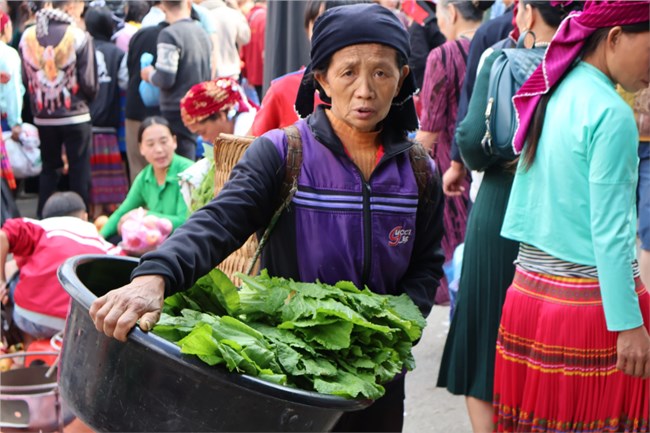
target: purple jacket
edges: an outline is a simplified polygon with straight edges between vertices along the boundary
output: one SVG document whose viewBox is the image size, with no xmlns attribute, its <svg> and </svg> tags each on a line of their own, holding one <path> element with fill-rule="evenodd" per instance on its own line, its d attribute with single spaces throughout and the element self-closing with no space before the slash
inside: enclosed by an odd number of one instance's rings
<svg viewBox="0 0 650 433">
<path fill-rule="evenodd" d="M 268 269 L 270 274 L 310 282 L 317 280 L 333 284 L 340 280 L 348 280 L 378 293 L 408 294 L 425 314 L 429 313 L 441 277 L 444 258 L 440 245 L 443 232 L 442 220 L 443 202 L 440 179 L 431 162 L 433 175 L 424 193 L 427 199 L 419 200 L 417 183 L 409 158 L 410 141 L 382 136 L 385 154 L 367 183 L 346 153 L 340 141 L 335 135 L 323 110 L 321 106 L 313 115 L 297 123 L 302 138 L 303 159 L 297 192 L 290 207 L 279 220 L 262 255 L 262 267 Z M 132 275 L 160 274 L 167 278 L 167 295 L 187 288 L 240 246 L 251 233 L 263 231 L 277 206 L 286 166 L 287 142 L 283 130 L 273 130 L 253 142 L 233 171 L 230 179 L 217 198 L 193 215 L 156 251 L 145 255 Z"/>
</svg>

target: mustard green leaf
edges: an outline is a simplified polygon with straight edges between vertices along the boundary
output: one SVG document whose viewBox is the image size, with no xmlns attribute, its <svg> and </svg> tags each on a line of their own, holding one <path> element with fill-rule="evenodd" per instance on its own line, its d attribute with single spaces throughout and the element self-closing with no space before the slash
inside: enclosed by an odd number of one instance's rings
<svg viewBox="0 0 650 433">
<path fill-rule="evenodd" d="M 305 374 L 309 375 L 320 376 L 335 376 L 337 373 L 337 367 L 334 363 L 327 359 L 322 357 L 311 358 L 309 357 L 302 357 L 301 362 L 304 367 Z"/>
<path fill-rule="evenodd" d="M 199 354 L 197 355 L 196 355 L 200 360 L 209 365 L 212 366 L 219 364 L 223 364 L 224 362 L 223 358 L 219 355 L 216 354 L 212 355 L 207 355 Z"/>
<path fill-rule="evenodd" d="M 302 334 L 305 340 L 309 342 L 316 342 L 325 349 L 332 350 L 337 350 L 346 348 L 350 346 L 350 335 L 354 325 L 350 322 L 342 321 L 338 321 L 333 323 L 308 327 L 301 327 L 296 330 L 298 333 Z"/>
<path fill-rule="evenodd" d="M 315 316 L 319 301 L 315 299 L 306 297 L 302 294 L 296 294 L 294 293 L 286 299 L 280 309 L 281 313 L 280 320 L 283 322 L 290 322 L 297 321 L 301 319 L 309 319 Z"/>
<path fill-rule="evenodd" d="M 233 315 L 238 313 L 240 306 L 240 301 L 237 288 L 227 276 L 220 269 L 214 268 L 208 275 L 211 281 L 212 290 L 220 304 L 224 307 L 228 314 Z"/>
<path fill-rule="evenodd" d="M 250 362 L 244 358 L 241 353 L 229 345 L 227 340 L 224 340 L 225 344 L 219 344 L 218 348 L 220 353 L 224 360 L 228 369 L 232 372 L 233 371 L 242 372 L 248 374 L 254 375 L 256 370 L 254 366 Z"/>
<path fill-rule="evenodd" d="M 235 318 L 230 316 L 223 316 L 219 322 L 219 326 L 215 327 L 214 331 L 217 339 L 230 339 L 236 341 L 241 345 L 244 346 L 256 343 L 261 341 L 264 342 L 264 335 L 250 326 Z"/>
<path fill-rule="evenodd" d="M 341 280 L 335 284 L 335 287 L 344 291 L 347 292 L 357 294 L 355 293 L 360 293 L 360 291 L 352 282 L 348 281 Z"/>
<path fill-rule="evenodd" d="M 217 340 L 216 341 L 212 335 L 212 326 L 208 324 L 200 324 L 191 332 L 178 342 L 182 353 L 186 354 L 203 355 L 211 355 L 218 354 L 220 345 Z"/>
<path fill-rule="evenodd" d="M 305 374 L 304 366 L 301 362 L 301 354 L 296 350 L 287 344 L 279 341 L 275 343 L 275 348 L 278 360 L 284 370 L 291 375 L 298 375 Z"/>
<path fill-rule="evenodd" d="M 284 374 L 280 374 L 274 373 L 270 370 L 263 370 L 258 373 L 260 378 L 269 382 L 274 383 L 280 385 L 286 385 L 288 384 L 287 380 L 287 376 Z"/>
<path fill-rule="evenodd" d="M 168 314 L 173 315 L 179 314 L 181 310 L 186 309 L 190 309 L 199 311 L 202 308 L 185 292 L 180 292 L 164 299 L 163 312 Z"/>
<path fill-rule="evenodd" d="M 282 343 L 294 348 L 299 348 L 315 356 L 316 351 L 312 346 L 299 336 L 287 330 L 269 326 L 258 322 L 252 322 L 250 326 L 262 333 L 267 339 L 275 344 Z"/>
<path fill-rule="evenodd" d="M 399 317 L 403 320 L 409 321 L 422 330 L 426 327 L 427 323 L 426 320 L 419 309 L 407 294 L 403 294 L 399 296 L 386 295 L 386 299 L 390 307 L 396 314 Z"/>
<path fill-rule="evenodd" d="M 380 385 L 356 375 L 343 371 L 339 371 L 337 375 L 333 378 L 329 377 L 316 377 L 314 380 L 314 389 L 321 393 L 337 395 L 348 398 L 359 398 L 378 399 L 384 394 L 384 388 Z"/>
<path fill-rule="evenodd" d="M 241 353 L 253 362 L 260 372 L 263 370 L 268 370 L 274 373 L 282 373 L 282 369 L 276 359 L 275 352 L 259 344 L 253 344 L 255 345 L 250 345 L 242 349 Z"/>
<path fill-rule="evenodd" d="M 341 291 L 334 286 L 330 286 L 317 283 L 310 283 L 290 281 L 289 288 L 307 298 L 320 299 L 335 297 L 340 297 Z"/>
</svg>

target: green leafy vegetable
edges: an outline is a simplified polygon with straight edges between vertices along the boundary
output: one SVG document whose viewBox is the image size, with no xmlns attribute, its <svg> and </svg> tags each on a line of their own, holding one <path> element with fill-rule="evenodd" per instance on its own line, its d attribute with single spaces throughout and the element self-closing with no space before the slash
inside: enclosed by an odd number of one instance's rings
<svg viewBox="0 0 650 433">
<path fill-rule="evenodd" d="M 269 276 L 265 270 L 255 277 L 237 275 L 243 282 L 239 289 L 220 271 L 216 269 L 200 279 L 190 290 L 166 298 L 161 319 L 152 332 L 179 345 L 182 353 L 196 356 L 209 365 L 225 365 L 229 370 L 256 376 L 271 382 L 344 397 L 377 399 L 383 395 L 385 389 L 380 385 L 391 380 L 405 368 L 411 370 L 416 366 L 411 351 L 413 343 L 420 338 L 426 322 L 420 312 L 407 295 L 396 296 L 376 294 L 365 288 L 361 291 L 350 282 L 342 281 L 333 286 L 320 283 L 305 283 Z"/>
</svg>

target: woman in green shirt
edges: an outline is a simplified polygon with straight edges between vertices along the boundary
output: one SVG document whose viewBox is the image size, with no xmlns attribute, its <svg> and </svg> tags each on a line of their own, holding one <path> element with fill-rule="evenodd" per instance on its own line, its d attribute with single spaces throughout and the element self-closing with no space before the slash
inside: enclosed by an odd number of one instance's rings
<svg viewBox="0 0 650 433">
<path fill-rule="evenodd" d="M 169 219 L 175 229 L 185 221 L 188 215 L 188 210 L 180 192 L 178 174 L 193 164 L 194 162 L 175 153 L 177 145 L 175 136 L 173 136 L 168 123 L 163 117 L 153 116 L 144 120 L 139 128 L 138 137 L 140 152 L 149 164 L 139 174 L 134 181 L 125 200 L 120 206 L 110 217 L 99 233 L 106 238 L 113 241 L 120 241 L 114 237 L 120 234 L 120 228 L 123 221 L 127 218 L 129 213 L 141 207 L 147 210 L 147 214 Z"/>
</svg>

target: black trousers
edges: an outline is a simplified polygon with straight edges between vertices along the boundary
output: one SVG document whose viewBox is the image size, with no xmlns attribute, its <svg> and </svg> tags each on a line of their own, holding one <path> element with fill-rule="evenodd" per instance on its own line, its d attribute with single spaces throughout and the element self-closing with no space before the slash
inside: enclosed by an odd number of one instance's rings
<svg viewBox="0 0 650 433">
<path fill-rule="evenodd" d="M 401 432 L 403 424 L 404 403 L 405 393 L 405 375 L 385 385 L 385 392 L 384 396 L 377 400 L 369 407 L 363 410 L 344 413 L 332 430 L 334 432 Z"/>
<path fill-rule="evenodd" d="M 162 116 L 169 122 L 172 132 L 176 136 L 177 144 L 176 153 L 189 159 L 196 160 L 196 148 L 197 136 L 189 131 L 184 124 L 181 117 L 180 111 L 161 111 Z"/>
<path fill-rule="evenodd" d="M 69 166 L 69 188 L 80 195 L 88 208 L 91 177 L 90 159 L 92 142 L 92 126 L 90 122 L 60 126 L 38 126 L 41 145 L 42 171 L 39 178 L 39 198 L 37 210 L 38 219 L 42 217 L 42 210 L 45 203 L 52 194 L 57 191 L 57 186 L 61 177 L 63 168 L 62 153 L 62 148 L 64 144 Z"/>
</svg>

